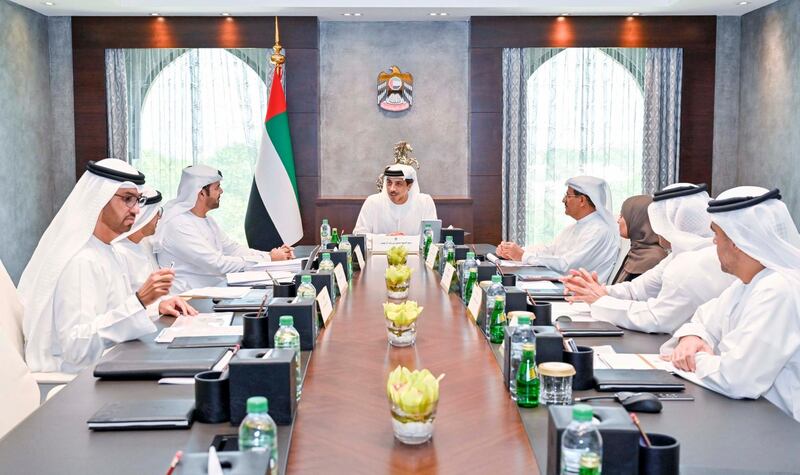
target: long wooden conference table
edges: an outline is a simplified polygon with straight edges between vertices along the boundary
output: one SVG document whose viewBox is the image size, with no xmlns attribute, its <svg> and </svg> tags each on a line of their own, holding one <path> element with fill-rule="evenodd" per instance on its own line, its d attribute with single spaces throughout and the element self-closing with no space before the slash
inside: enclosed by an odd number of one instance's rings
<svg viewBox="0 0 800 475">
<path fill-rule="evenodd" d="M 425 268 L 414 255 L 408 258 L 413 271 L 409 298 L 426 307 L 418 322 L 417 343 L 409 348 L 389 347 L 383 317 L 385 256 L 370 256 L 366 269 L 354 276 L 350 291 L 337 302 L 334 316 L 319 337 L 315 351 L 302 353 L 306 380 L 294 425 L 278 426 L 280 473 L 545 473 L 547 464 L 547 408 L 517 410 L 503 386 L 499 347 L 489 344 L 469 317 L 457 296 L 441 291 L 438 274 Z M 85 421 L 105 403 L 123 400 L 150 400 L 193 397 L 192 386 L 159 385 L 154 381 L 102 381 L 93 377 L 91 368 L 80 373 L 77 378 L 0 441 L 0 473 L 45 474 L 113 473 L 117 475 L 164 473 L 175 451 L 205 452 L 216 434 L 234 434 L 237 428 L 228 424 L 196 424 L 189 430 L 110 432 L 89 432 Z M 734 401 L 687 383 L 687 392 L 697 399 L 691 402 L 666 402 L 663 413 L 639 415 L 647 431 L 670 434 L 681 442 L 681 473 L 800 473 L 800 425 L 766 401 Z M 399 364 L 412 368 L 428 368 L 435 374 L 444 373 L 433 441 L 418 447 L 405 446 L 393 438 L 385 385 L 387 374 Z M 611 344 L 617 352 L 654 352 L 666 336 L 626 332 L 624 337 L 579 339 L 582 345 Z M 124 345 L 156 345 L 150 338 Z"/>
</svg>

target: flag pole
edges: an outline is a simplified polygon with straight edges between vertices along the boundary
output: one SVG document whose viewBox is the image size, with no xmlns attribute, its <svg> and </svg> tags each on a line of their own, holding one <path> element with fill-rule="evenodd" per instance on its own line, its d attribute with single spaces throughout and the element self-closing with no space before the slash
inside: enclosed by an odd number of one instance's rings
<svg viewBox="0 0 800 475">
<path fill-rule="evenodd" d="M 273 47 L 273 53 L 270 58 L 270 62 L 275 65 L 280 70 L 285 62 L 285 57 L 282 51 L 282 47 L 280 43 L 279 28 L 278 22 L 278 18 L 279 17 L 275 16 L 275 43 Z"/>
</svg>

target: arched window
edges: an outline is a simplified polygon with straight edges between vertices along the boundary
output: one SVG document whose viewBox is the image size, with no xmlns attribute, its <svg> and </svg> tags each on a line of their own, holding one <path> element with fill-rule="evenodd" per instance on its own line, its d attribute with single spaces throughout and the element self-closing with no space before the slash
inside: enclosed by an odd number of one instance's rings
<svg viewBox="0 0 800 475">
<path fill-rule="evenodd" d="M 558 232 L 574 220 L 565 215 L 561 200 L 566 190 L 564 183 L 568 178 L 578 175 L 591 175 L 604 178 L 611 186 L 615 213 L 625 198 L 642 192 L 642 168 L 644 95 L 641 84 L 644 50 L 610 50 L 595 48 L 568 48 L 542 59 L 527 81 L 527 132 L 528 136 L 526 208 L 527 212 L 526 243 L 539 244 L 551 242 Z"/>
<path fill-rule="evenodd" d="M 166 65 L 156 65 L 157 76 L 143 86 L 145 90 L 137 120 L 131 124 L 136 130 L 128 136 L 135 138 L 137 154 L 132 159 L 133 164 L 147 176 L 147 184 L 160 190 L 167 201 L 175 196 L 182 169 L 188 165 L 203 163 L 222 170 L 224 178 L 222 185 L 224 192 L 219 210 L 213 212 L 212 216 L 231 237 L 242 243 L 246 242 L 243 224 L 263 127 L 267 100 L 267 87 L 263 78 L 246 62 L 233 52 L 222 49 L 191 49 L 180 55 Z M 138 70 L 148 67 L 134 65 Z"/>
</svg>

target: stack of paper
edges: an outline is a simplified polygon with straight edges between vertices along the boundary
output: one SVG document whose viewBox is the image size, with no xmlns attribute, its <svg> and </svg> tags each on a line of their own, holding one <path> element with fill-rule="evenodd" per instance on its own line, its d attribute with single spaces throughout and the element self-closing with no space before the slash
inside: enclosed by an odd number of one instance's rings
<svg viewBox="0 0 800 475">
<path fill-rule="evenodd" d="M 177 337 L 210 336 L 243 335 L 243 330 L 242 326 L 231 326 L 230 324 L 233 317 L 233 312 L 221 312 L 219 313 L 201 313 L 195 316 L 184 316 L 178 317 L 171 327 L 165 328 L 156 336 L 155 341 L 158 343 L 170 343 Z"/>
<path fill-rule="evenodd" d="M 222 299 L 241 298 L 249 292 L 250 288 L 248 287 L 203 287 L 189 290 L 179 295 L 182 297 L 207 298 Z"/>
<path fill-rule="evenodd" d="M 268 272 L 255 270 L 257 271 L 249 271 L 230 273 L 226 274 L 227 282 L 229 286 L 252 286 L 262 284 L 272 284 L 272 280 L 270 279 L 270 275 L 275 278 L 278 282 L 283 283 L 291 282 L 294 277 L 294 272 L 277 270 Z M 239 298 L 242 296 L 232 297 Z"/>
<path fill-rule="evenodd" d="M 266 270 L 273 274 L 276 271 L 285 271 L 295 273 L 302 271 L 302 258 L 296 258 L 296 259 L 277 261 L 262 261 L 254 262 L 250 267 L 255 270 Z"/>
</svg>

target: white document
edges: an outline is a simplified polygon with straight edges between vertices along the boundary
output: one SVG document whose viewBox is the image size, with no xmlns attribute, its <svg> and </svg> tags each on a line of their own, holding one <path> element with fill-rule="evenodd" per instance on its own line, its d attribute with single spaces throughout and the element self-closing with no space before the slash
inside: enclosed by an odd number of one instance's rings
<svg viewBox="0 0 800 475">
<path fill-rule="evenodd" d="M 397 246 L 401 246 L 405 247 L 408 253 L 417 254 L 419 251 L 420 235 L 414 235 L 392 236 L 381 234 L 374 234 L 372 241 L 372 251 L 375 253 L 386 253 L 391 248 Z"/>
<path fill-rule="evenodd" d="M 441 286 L 445 292 L 449 292 L 451 283 L 454 276 L 455 269 L 449 262 L 445 266 L 440 283 L 440 287 Z"/>
<path fill-rule="evenodd" d="M 275 270 L 277 271 L 270 271 L 269 275 L 266 271 L 247 271 L 230 273 L 226 274 L 226 278 L 229 285 L 260 284 L 271 284 L 272 282 L 270 275 L 276 279 L 279 283 L 287 283 L 293 281 L 294 273 L 287 271 Z"/>
<path fill-rule="evenodd" d="M 230 324 L 233 316 L 233 312 L 222 312 L 218 313 L 201 313 L 196 316 L 182 316 L 178 317 L 171 327 L 162 329 L 155 339 L 156 343 L 171 343 L 175 337 L 243 335 L 243 330 L 242 326 L 231 326 Z"/>
<path fill-rule="evenodd" d="M 481 290 L 478 284 L 474 284 L 471 296 L 468 305 L 468 313 L 473 320 L 476 320 L 479 314 L 482 302 L 482 295 Z"/>
<path fill-rule="evenodd" d="M 627 370 L 625 369 L 634 370 L 661 369 L 673 373 L 679 372 L 669 361 L 662 360 L 658 354 L 648 354 L 608 353 L 602 353 L 598 356 L 609 368 L 614 369 Z"/>
<path fill-rule="evenodd" d="M 323 326 L 327 326 L 328 319 L 329 319 L 333 311 L 333 308 L 329 293 L 326 286 L 317 294 L 316 300 L 319 306 L 320 314 L 323 320 Z"/>
<path fill-rule="evenodd" d="M 597 321 L 591 315 L 590 306 L 584 302 L 577 302 L 571 304 L 567 302 L 552 302 L 552 318 L 554 321 L 560 316 L 567 316 L 574 322 L 588 322 Z"/>
<path fill-rule="evenodd" d="M 195 383 L 194 378 L 184 377 L 165 377 L 167 378 L 162 378 L 158 380 L 158 384 L 171 385 L 194 385 Z"/>
<path fill-rule="evenodd" d="M 603 356 L 616 353 L 614 349 L 611 345 L 599 345 L 591 347 L 594 351 L 593 358 L 593 365 L 594 369 L 612 369 L 606 362 L 600 358 Z"/>
<path fill-rule="evenodd" d="M 521 261 L 505 260 L 498 257 L 492 253 L 488 253 L 485 258 L 490 262 L 496 265 L 503 267 L 525 267 L 528 266 Z"/>
<path fill-rule="evenodd" d="M 248 287 L 203 287 L 189 290 L 179 295 L 182 297 L 209 298 L 225 299 L 228 298 L 240 298 L 247 294 L 251 289 Z"/>
<path fill-rule="evenodd" d="M 276 261 L 255 261 L 250 267 L 253 269 L 265 269 L 271 272 L 280 270 L 297 273 L 302 270 L 302 258 L 295 258 L 295 259 Z"/>
<path fill-rule="evenodd" d="M 541 281 L 531 281 L 517 282 L 516 288 L 517 287 L 522 290 L 531 290 L 535 291 L 552 290 L 557 290 L 558 288 L 554 283 L 550 281 L 543 280 Z"/>
<path fill-rule="evenodd" d="M 334 273 L 339 291 L 340 295 L 344 295 L 348 288 L 349 284 L 343 267 L 341 263 L 340 263 L 335 266 Z"/>
</svg>

